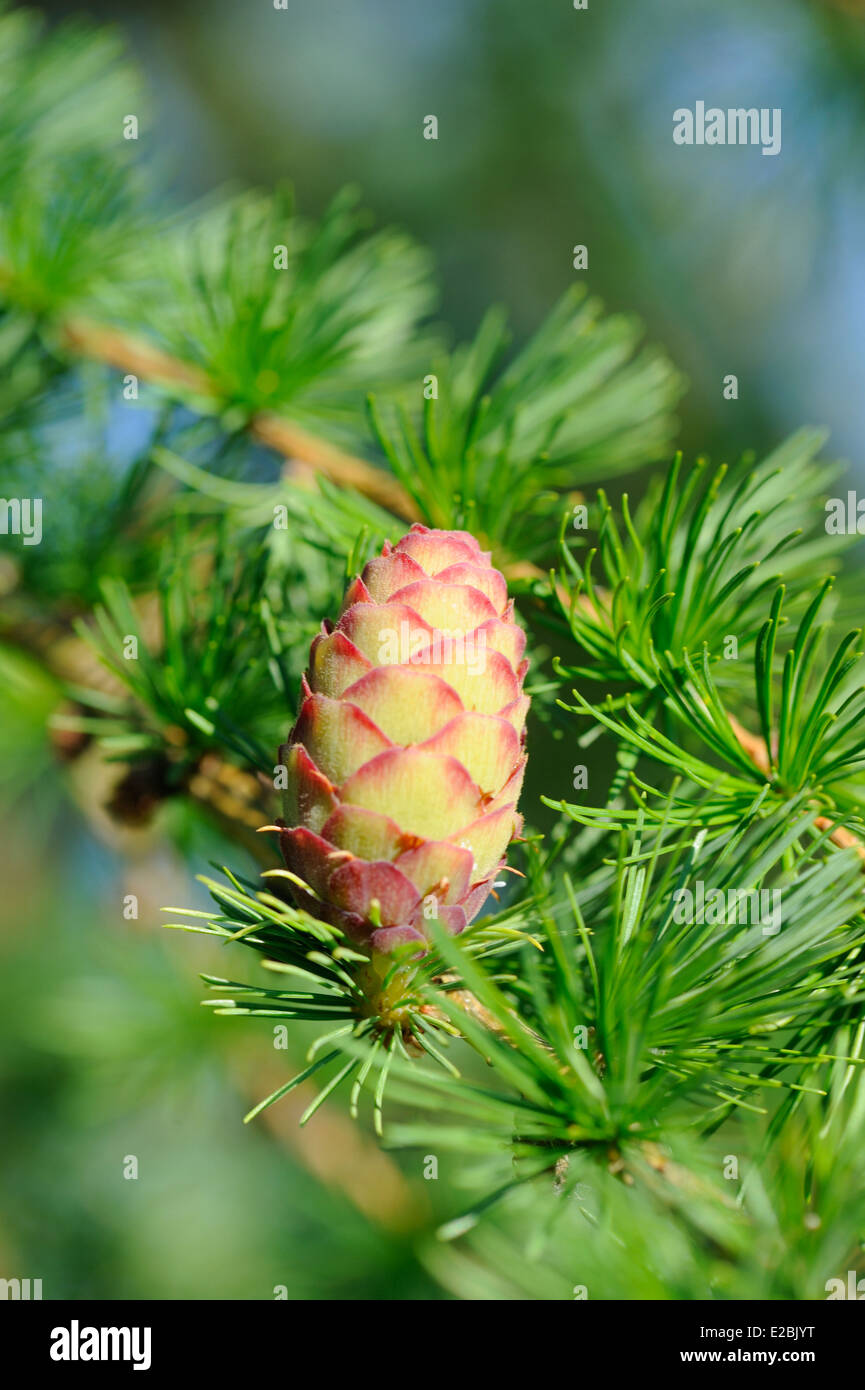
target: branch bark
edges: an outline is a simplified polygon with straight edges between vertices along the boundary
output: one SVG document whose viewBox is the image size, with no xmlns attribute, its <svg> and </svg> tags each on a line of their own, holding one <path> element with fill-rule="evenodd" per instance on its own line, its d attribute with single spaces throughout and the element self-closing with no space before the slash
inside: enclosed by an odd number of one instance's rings
<svg viewBox="0 0 865 1390">
<path fill-rule="evenodd" d="M 407 521 L 420 520 L 420 514 L 412 498 L 391 475 L 364 460 L 312 435 L 286 418 L 269 412 L 252 413 L 248 426 L 251 435 L 291 462 L 299 460 L 343 486 L 353 489 Z M 217 394 L 205 372 L 122 330 L 84 318 L 71 318 L 61 326 L 60 343 L 67 352 L 101 362 L 153 382 L 169 390 L 175 388 L 180 395 L 191 392 L 208 400 L 217 400 Z"/>
</svg>

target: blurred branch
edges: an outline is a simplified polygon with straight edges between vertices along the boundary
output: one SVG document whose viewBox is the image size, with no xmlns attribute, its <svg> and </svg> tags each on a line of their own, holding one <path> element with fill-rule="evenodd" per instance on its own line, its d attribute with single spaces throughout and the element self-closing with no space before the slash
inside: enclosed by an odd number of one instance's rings
<svg viewBox="0 0 865 1390">
<path fill-rule="evenodd" d="M 261 866 L 271 867 L 275 860 L 267 842 L 255 832 L 273 816 L 265 804 L 264 787 L 258 776 L 231 763 L 215 752 L 206 752 L 185 775 L 181 789 L 212 816 L 228 839 L 243 846 Z M 104 695 L 121 696 L 127 692 L 119 680 L 98 659 L 90 647 L 61 622 L 35 620 L 0 627 L 2 639 L 35 657 L 43 667 L 63 685 L 92 689 Z M 152 767 L 142 768 L 132 764 L 118 764 L 118 778 L 107 807 L 115 818 L 129 824 L 141 823 L 165 794 Z M 99 710 L 88 710 L 90 718 L 99 718 Z M 172 751 L 166 739 L 166 752 Z"/>
<path fill-rule="evenodd" d="M 334 1108 L 318 1110 L 314 1125 L 302 1128 L 298 1123 L 315 1094 L 315 1086 L 305 1083 L 283 1098 L 280 1106 L 272 1106 L 263 1112 L 262 1120 L 275 1139 L 318 1180 L 340 1190 L 362 1214 L 384 1229 L 398 1234 L 422 1229 L 429 1213 L 417 1187 L 409 1184 L 394 1161 L 356 1123 Z M 257 1099 L 263 1085 L 274 1089 L 285 1081 L 282 1068 L 264 1066 L 259 1056 L 252 1064 L 241 1068 L 238 1079 L 243 1093 Z"/>
</svg>

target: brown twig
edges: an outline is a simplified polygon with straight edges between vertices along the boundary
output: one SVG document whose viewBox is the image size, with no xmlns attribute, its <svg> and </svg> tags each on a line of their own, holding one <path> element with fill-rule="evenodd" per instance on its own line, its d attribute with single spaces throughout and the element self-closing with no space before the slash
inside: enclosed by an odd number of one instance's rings
<svg viewBox="0 0 865 1390">
<path fill-rule="evenodd" d="M 391 474 L 308 432 L 287 418 L 269 411 L 253 412 L 247 425 L 251 436 L 283 456 L 294 477 L 299 463 L 341 485 L 357 492 L 409 523 L 422 520 L 421 511 L 412 497 Z M 84 318 L 73 318 L 61 325 L 61 345 L 68 351 L 134 374 L 183 395 L 190 392 L 211 402 L 219 397 L 206 373 L 141 339 L 112 327 Z M 546 573 L 531 562 L 505 559 L 500 564 L 508 580 L 546 578 Z"/>
<path fill-rule="evenodd" d="M 392 475 L 362 459 L 310 433 L 286 417 L 266 411 L 252 413 L 248 423 L 249 434 L 282 456 L 294 473 L 299 463 L 329 478 L 339 485 L 354 490 L 405 521 L 414 522 L 422 519 L 421 511 L 412 497 Z M 73 318 L 61 327 L 61 344 L 68 351 L 134 374 L 183 395 L 189 393 L 209 401 L 217 400 L 219 395 L 205 372 L 130 334 L 85 318 Z M 546 578 L 545 572 L 529 561 L 502 561 L 502 567 L 507 578 Z"/>
<path fill-rule="evenodd" d="M 300 460 L 339 484 L 353 489 L 407 521 L 418 520 L 420 514 L 412 498 L 393 477 L 366 461 L 312 435 L 289 420 L 273 413 L 260 411 L 252 413 L 248 426 L 251 435 L 290 461 Z M 122 330 L 84 318 L 72 318 L 63 324 L 60 331 L 60 343 L 68 352 L 102 362 L 155 383 L 182 396 L 190 392 L 209 401 L 218 400 L 218 393 L 205 372 Z"/>
</svg>

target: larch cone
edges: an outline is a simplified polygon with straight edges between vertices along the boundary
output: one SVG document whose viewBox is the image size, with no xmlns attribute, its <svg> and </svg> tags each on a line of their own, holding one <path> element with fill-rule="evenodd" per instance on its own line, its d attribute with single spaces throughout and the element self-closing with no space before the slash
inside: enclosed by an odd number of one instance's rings
<svg viewBox="0 0 865 1390">
<path fill-rule="evenodd" d="M 287 868 L 312 890 L 292 889 L 297 903 L 315 917 L 344 929 L 353 942 L 378 953 L 426 939 L 425 929 L 433 918 L 457 934 L 479 913 L 511 839 L 522 829 L 517 804 L 525 767 L 524 730 L 529 698 L 523 694 L 525 634 L 515 621 L 505 579 L 469 532 L 432 530 L 417 523 L 394 547 L 387 543 L 348 587 L 338 623 L 325 623 L 312 643 L 299 717 L 279 756 L 287 771 L 280 844 Z"/>
</svg>

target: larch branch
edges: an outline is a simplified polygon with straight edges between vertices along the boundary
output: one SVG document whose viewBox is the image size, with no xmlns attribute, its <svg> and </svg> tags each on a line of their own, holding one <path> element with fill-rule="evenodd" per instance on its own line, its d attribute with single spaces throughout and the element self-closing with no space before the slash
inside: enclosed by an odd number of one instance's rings
<svg viewBox="0 0 865 1390">
<path fill-rule="evenodd" d="M 418 520 L 420 515 L 414 501 L 395 479 L 383 470 L 306 431 L 286 417 L 260 410 L 251 415 L 248 428 L 252 436 L 290 461 L 300 460 L 340 485 L 351 488 L 404 519 L 411 521 Z M 142 339 L 114 327 L 83 318 L 71 318 L 61 326 L 61 345 L 70 352 L 133 374 L 169 390 L 176 388 L 180 394 L 190 391 L 207 399 L 217 399 L 217 394 L 206 372 L 165 352 Z"/>
</svg>

